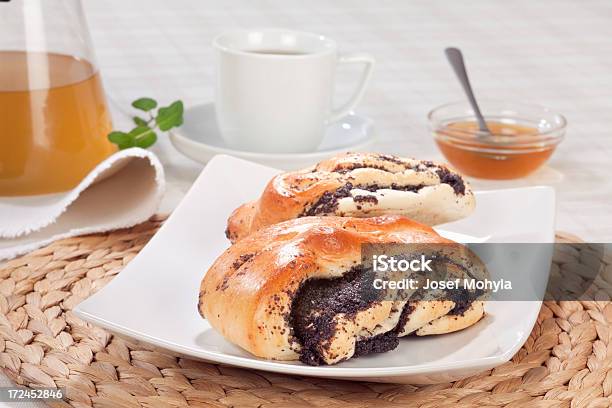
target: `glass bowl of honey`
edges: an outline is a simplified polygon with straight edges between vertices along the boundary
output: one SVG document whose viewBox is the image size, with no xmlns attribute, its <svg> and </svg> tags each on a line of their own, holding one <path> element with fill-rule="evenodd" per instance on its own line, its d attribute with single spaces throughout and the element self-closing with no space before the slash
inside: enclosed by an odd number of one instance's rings
<svg viewBox="0 0 612 408">
<path fill-rule="evenodd" d="M 525 177 L 539 168 L 548 160 L 564 137 L 567 123 L 563 116 L 548 109 L 537 105 L 489 100 L 481 100 L 479 104 L 490 132 L 480 131 L 473 111 L 467 102 L 460 102 L 445 104 L 431 111 L 428 115 L 430 129 L 437 145 L 450 164 L 465 175 L 477 178 L 502 180 Z"/>
</svg>

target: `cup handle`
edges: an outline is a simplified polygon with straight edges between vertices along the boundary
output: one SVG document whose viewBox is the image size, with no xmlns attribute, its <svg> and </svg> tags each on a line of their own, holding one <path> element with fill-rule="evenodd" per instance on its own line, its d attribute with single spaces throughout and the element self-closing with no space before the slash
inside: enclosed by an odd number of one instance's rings
<svg viewBox="0 0 612 408">
<path fill-rule="evenodd" d="M 375 60 L 372 55 L 365 53 L 357 53 L 355 54 L 350 54 L 339 56 L 338 63 L 341 64 L 351 64 L 356 63 L 365 64 L 364 71 L 359 84 L 356 90 L 350 99 L 343 105 L 337 109 L 333 109 L 328 120 L 330 122 L 336 121 L 348 114 L 360 101 L 365 91 L 366 86 L 369 82 L 374 68 Z"/>
</svg>

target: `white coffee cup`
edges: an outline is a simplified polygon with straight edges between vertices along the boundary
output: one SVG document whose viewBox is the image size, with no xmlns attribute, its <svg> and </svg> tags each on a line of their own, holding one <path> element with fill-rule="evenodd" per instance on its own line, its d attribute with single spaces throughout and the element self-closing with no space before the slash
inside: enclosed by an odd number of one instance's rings
<svg viewBox="0 0 612 408">
<path fill-rule="evenodd" d="M 213 42 L 217 58 L 215 107 L 219 127 L 224 140 L 230 148 L 245 151 L 275 153 L 297 153 L 314 151 L 321 142 L 324 135 L 326 125 L 348 114 L 359 102 L 372 73 L 374 58 L 367 54 L 338 55 L 338 48 L 336 42 L 321 35 L 280 29 L 238 30 L 219 35 Z M 332 108 L 336 66 L 349 63 L 360 63 L 365 65 L 364 72 L 357 89 L 349 100 L 339 108 Z"/>
</svg>

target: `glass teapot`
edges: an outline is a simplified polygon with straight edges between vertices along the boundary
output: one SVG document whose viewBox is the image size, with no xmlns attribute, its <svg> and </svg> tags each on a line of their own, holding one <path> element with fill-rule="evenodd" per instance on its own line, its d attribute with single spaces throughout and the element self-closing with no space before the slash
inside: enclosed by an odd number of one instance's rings
<svg viewBox="0 0 612 408">
<path fill-rule="evenodd" d="M 103 88 L 95 60 L 90 37 L 80 0 L 11 0 L 0 2 L 0 196 L 17 196 L 55 193 L 69 190 L 77 185 L 96 165 L 115 151 L 115 147 L 106 138 L 112 126 Z"/>
</svg>

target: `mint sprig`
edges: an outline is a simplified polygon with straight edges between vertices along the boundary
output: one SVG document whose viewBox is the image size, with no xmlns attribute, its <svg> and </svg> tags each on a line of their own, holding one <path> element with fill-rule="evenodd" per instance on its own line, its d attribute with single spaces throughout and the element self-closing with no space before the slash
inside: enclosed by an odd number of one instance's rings
<svg viewBox="0 0 612 408">
<path fill-rule="evenodd" d="M 132 106 L 137 109 L 146 113 L 148 117 L 134 116 L 133 120 L 135 127 L 128 132 L 114 131 L 108 134 L 108 140 L 112 143 L 116 144 L 121 150 L 133 147 L 147 148 L 153 145 L 157 140 L 157 135 L 156 128 L 164 132 L 173 128 L 181 126 L 183 123 L 184 106 L 182 101 L 178 100 L 165 107 L 160 107 L 156 112 L 154 111 L 158 106 L 158 102 L 151 98 L 143 97 L 132 102 Z"/>
</svg>

